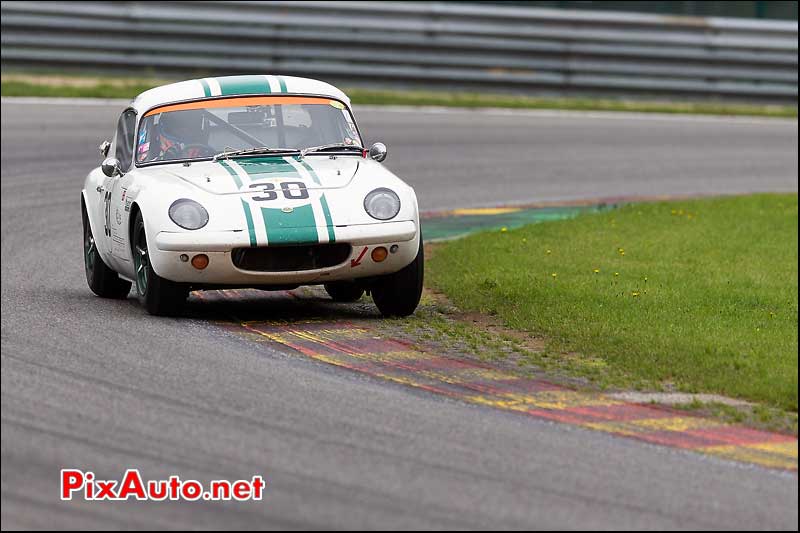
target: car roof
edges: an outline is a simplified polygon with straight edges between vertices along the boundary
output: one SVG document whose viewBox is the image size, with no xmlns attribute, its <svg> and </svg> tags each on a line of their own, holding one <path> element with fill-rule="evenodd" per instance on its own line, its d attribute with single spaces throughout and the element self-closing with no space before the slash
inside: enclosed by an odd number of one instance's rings
<svg viewBox="0 0 800 533">
<path fill-rule="evenodd" d="M 236 76 L 212 77 L 177 82 L 153 88 L 140 94 L 132 101 L 131 106 L 140 114 L 160 105 L 217 96 L 284 94 L 326 96 L 339 100 L 350 106 L 349 98 L 339 89 L 328 83 L 313 79 L 289 76 L 269 75 L 240 75 Z"/>
</svg>

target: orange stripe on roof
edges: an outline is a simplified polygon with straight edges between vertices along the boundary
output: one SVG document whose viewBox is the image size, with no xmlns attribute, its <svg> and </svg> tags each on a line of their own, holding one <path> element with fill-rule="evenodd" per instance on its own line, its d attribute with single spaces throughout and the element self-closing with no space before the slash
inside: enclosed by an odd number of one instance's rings
<svg viewBox="0 0 800 533">
<path fill-rule="evenodd" d="M 196 109 L 201 109 L 258 105 L 289 104 L 308 104 L 329 105 L 336 100 L 326 99 L 328 98 L 294 96 L 253 96 L 249 97 L 224 98 L 211 100 L 205 100 L 167 105 L 155 108 L 147 112 L 144 117 L 165 112 Z"/>
</svg>

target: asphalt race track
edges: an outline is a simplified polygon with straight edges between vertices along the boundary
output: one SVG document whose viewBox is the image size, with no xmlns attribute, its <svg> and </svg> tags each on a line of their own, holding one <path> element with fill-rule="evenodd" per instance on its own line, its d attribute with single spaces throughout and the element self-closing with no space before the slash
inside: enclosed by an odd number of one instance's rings
<svg viewBox="0 0 800 533">
<path fill-rule="evenodd" d="M 96 146 L 113 132 L 119 105 L 74 106 L 18 103 L 2 102 L 2 528 L 15 528 L 635 528 L 794 529 L 797 525 L 798 475 L 741 464 L 465 404 L 335 368 L 230 334 L 216 325 L 214 313 L 184 320 L 148 317 L 132 297 L 123 302 L 98 300 L 86 288 L 81 255 L 79 193 L 84 174 L 100 161 Z M 416 187 L 422 209 L 635 195 L 797 190 L 797 122 L 747 119 L 615 118 L 555 114 L 381 111 L 368 109 L 356 117 L 368 141 L 384 140 L 390 149 L 387 165 Z M 58 475 L 61 468 L 93 470 L 99 478 L 118 479 L 127 468 L 138 468 L 147 480 L 178 474 L 184 479 L 240 479 L 263 473 L 268 483 L 263 502 L 167 503 L 59 501 Z M 320 299 L 309 304 L 288 299 L 270 312 L 282 317 L 335 316 L 337 308 Z M 242 305 L 236 313 L 255 312 Z"/>
</svg>

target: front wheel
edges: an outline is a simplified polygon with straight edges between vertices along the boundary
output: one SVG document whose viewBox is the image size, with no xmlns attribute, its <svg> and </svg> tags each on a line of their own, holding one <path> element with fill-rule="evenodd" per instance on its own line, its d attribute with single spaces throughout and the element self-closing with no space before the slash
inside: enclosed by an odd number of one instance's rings
<svg viewBox="0 0 800 533">
<path fill-rule="evenodd" d="M 174 316 L 180 314 L 188 296 L 187 286 L 164 279 L 157 275 L 153 269 L 150 259 L 142 213 L 138 212 L 135 219 L 132 237 L 133 246 L 132 251 L 136 277 L 136 289 L 139 300 L 148 312 L 153 315 L 164 316 Z"/>
<path fill-rule="evenodd" d="M 380 312 L 385 316 L 403 317 L 411 315 L 418 305 L 422 294 L 424 271 L 424 255 L 422 238 L 420 237 L 418 253 L 415 259 L 408 265 L 398 272 L 384 276 L 371 288 L 373 299 Z"/>
<path fill-rule="evenodd" d="M 86 279 L 90 289 L 97 295 L 104 298 L 123 299 L 129 294 L 131 286 L 130 282 L 120 279 L 116 272 L 105 264 L 98 251 L 86 210 L 82 205 L 83 239 L 84 262 Z"/>
</svg>

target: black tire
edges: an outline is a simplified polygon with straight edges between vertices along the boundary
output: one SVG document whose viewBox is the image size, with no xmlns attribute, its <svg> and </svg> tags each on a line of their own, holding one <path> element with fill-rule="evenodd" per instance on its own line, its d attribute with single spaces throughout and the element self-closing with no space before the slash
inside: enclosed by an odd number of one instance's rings
<svg viewBox="0 0 800 533">
<path fill-rule="evenodd" d="M 188 287 L 182 284 L 173 282 L 160 277 L 155 272 L 149 259 L 149 253 L 147 245 L 145 228 L 141 212 L 137 212 L 134 222 L 132 234 L 132 251 L 136 277 L 136 290 L 139 300 L 149 314 L 160 316 L 174 316 L 179 315 L 183 308 L 188 295 Z"/>
<path fill-rule="evenodd" d="M 326 291 L 335 302 L 354 302 L 360 299 L 364 293 L 364 288 L 353 282 L 340 281 L 323 284 Z"/>
<path fill-rule="evenodd" d="M 104 298 L 123 299 L 127 297 L 131 288 L 131 283 L 120 278 L 117 273 L 107 266 L 102 259 L 97 249 L 85 207 L 82 204 L 83 239 L 84 261 L 86 279 L 89 287 L 96 295 Z"/>
<path fill-rule="evenodd" d="M 384 276 L 372 286 L 371 291 L 373 299 L 380 312 L 386 317 L 402 317 L 412 315 L 419 303 L 422 293 L 424 273 L 424 255 L 422 238 L 420 237 L 418 253 L 414 261 L 396 273 Z"/>
</svg>

